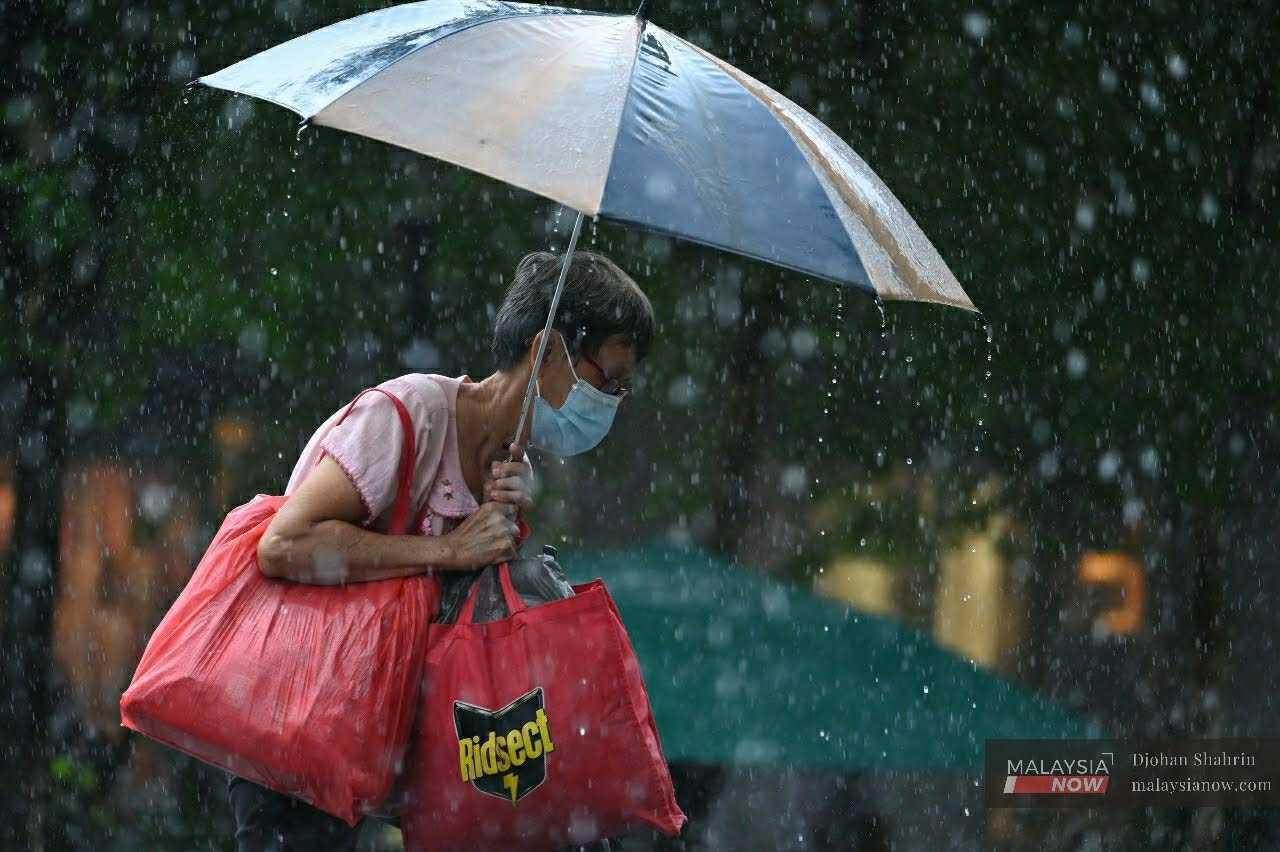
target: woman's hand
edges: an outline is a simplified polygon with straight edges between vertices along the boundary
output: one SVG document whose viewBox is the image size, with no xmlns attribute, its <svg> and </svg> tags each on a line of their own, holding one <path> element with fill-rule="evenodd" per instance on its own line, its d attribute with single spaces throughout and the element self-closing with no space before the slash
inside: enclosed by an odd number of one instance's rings
<svg viewBox="0 0 1280 852">
<path fill-rule="evenodd" d="M 519 528 L 515 522 L 505 515 L 505 505 L 494 502 L 483 502 L 477 510 L 469 515 L 455 528 L 444 536 L 450 545 L 451 555 L 448 567 L 463 570 L 483 567 L 516 558 Z"/>
<path fill-rule="evenodd" d="M 494 502 L 502 505 L 504 512 L 508 518 L 514 519 L 519 512 L 532 506 L 533 480 L 532 470 L 522 447 L 517 443 L 512 443 L 509 447 L 510 454 L 520 461 L 494 461 L 491 466 L 490 477 L 483 482 L 483 498 L 485 502 Z"/>
</svg>

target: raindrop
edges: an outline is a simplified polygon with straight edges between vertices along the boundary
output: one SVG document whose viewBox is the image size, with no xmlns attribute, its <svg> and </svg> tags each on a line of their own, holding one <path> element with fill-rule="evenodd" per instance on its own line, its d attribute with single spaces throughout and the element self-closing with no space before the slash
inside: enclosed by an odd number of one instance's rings
<svg viewBox="0 0 1280 852">
<path fill-rule="evenodd" d="M 798 495 L 802 493 L 807 480 L 807 476 L 805 468 L 799 465 L 791 465 L 784 469 L 780 478 L 780 489 L 786 493 Z"/>
<path fill-rule="evenodd" d="M 1077 226 L 1086 231 L 1092 230 L 1096 223 L 1096 211 L 1092 204 L 1083 201 L 1078 204 L 1075 216 Z"/>
<path fill-rule="evenodd" d="M 48 557 L 43 551 L 33 547 L 25 550 L 19 563 L 19 580 L 28 587 L 35 587 L 45 584 L 52 576 L 51 562 Z"/>
<path fill-rule="evenodd" d="M 986 357 L 987 367 L 981 385 L 981 413 L 977 421 L 978 434 L 974 449 L 975 454 L 980 454 L 983 438 L 985 434 L 985 421 L 989 410 L 990 400 L 989 387 L 992 374 L 993 346 L 993 325 L 984 315 L 979 314 L 979 320 L 985 325 L 986 351 Z"/>
<path fill-rule="evenodd" d="M 154 524 L 163 520 L 171 510 L 177 488 L 173 486 L 164 485 L 159 483 L 149 483 L 141 489 L 139 497 L 139 507 L 141 514 Z"/>
<path fill-rule="evenodd" d="M 1217 200 L 1213 195 L 1207 193 L 1202 196 L 1200 204 L 1199 211 L 1200 217 L 1204 222 L 1211 223 L 1215 221 L 1217 217 L 1219 208 Z"/>
<path fill-rule="evenodd" d="M 1080 350 L 1074 348 L 1068 352 L 1066 362 L 1068 375 L 1074 379 L 1079 379 L 1084 375 L 1088 367 L 1088 361 L 1087 356 Z"/>
<path fill-rule="evenodd" d="M 980 11 L 971 11 L 964 16 L 963 21 L 963 25 L 966 33 L 970 38 L 980 41 L 989 34 L 991 27 L 991 20 L 987 15 Z"/>
<path fill-rule="evenodd" d="M 1098 463 L 1098 472 L 1100 477 L 1105 480 L 1110 480 L 1114 478 L 1119 470 L 1121 465 L 1121 456 L 1113 450 L 1104 454 L 1100 459 Z"/>
<path fill-rule="evenodd" d="M 885 378 L 887 361 L 887 317 L 883 301 L 877 292 L 875 299 L 881 322 L 881 361 L 880 370 L 875 387 L 875 403 L 878 407 L 882 404 L 881 395 L 881 386 Z"/>
</svg>

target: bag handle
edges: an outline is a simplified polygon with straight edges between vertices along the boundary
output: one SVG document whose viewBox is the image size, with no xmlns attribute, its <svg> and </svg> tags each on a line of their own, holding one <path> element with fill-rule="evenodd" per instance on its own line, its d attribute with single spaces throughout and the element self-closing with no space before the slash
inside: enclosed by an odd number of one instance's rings
<svg viewBox="0 0 1280 852">
<path fill-rule="evenodd" d="M 509 562 L 502 562 L 498 569 L 499 579 L 510 614 L 514 614 L 525 610 L 527 606 L 515 589 L 510 573 Z"/>
<path fill-rule="evenodd" d="M 510 575 L 509 563 L 504 561 L 497 566 L 499 581 L 510 616 L 522 611 L 528 607 L 516 591 Z M 457 624 L 472 624 L 475 607 L 480 587 L 479 578 L 472 585 L 466 600 L 457 620 Z"/>
<path fill-rule="evenodd" d="M 403 535 L 407 527 L 414 460 L 416 459 L 416 441 L 411 417 L 401 400 L 394 394 L 380 387 L 373 387 L 363 390 L 354 397 L 335 425 L 342 422 L 360 397 L 371 391 L 378 391 L 390 398 L 396 408 L 405 438 L 401 456 L 396 496 L 392 511 L 388 533 L 394 535 Z"/>
</svg>

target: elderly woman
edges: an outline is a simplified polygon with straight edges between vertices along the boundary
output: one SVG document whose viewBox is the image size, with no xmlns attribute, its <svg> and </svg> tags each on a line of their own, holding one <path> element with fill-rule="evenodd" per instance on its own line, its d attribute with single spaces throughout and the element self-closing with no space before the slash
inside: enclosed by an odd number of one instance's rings
<svg viewBox="0 0 1280 852">
<path fill-rule="evenodd" d="M 522 258 L 497 316 L 491 346 L 497 370 L 477 383 L 468 375 L 406 374 L 378 385 L 399 397 L 412 417 L 417 448 L 410 501 L 421 524 L 408 535 L 387 535 L 403 441 L 397 410 L 383 393 L 363 394 L 339 424 L 346 406 L 333 413 L 312 436 L 296 464 L 285 494 L 290 495 L 261 538 L 258 554 L 261 570 L 270 576 L 320 585 L 381 579 L 434 571 L 469 571 L 515 557 L 519 515 L 532 505 L 533 476 L 522 449 L 527 445 L 562 457 L 587 452 L 603 440 L 651 343 L 655 324 L 651 304 L 637 284 L 606 256 L 582 250 L 573 257 L 535 384 L 537 395 L 521 436 L 507 443 L 515 431 L 561 265 L 558 257 L 541 251 Z M 301 801 L 232 775 L 228 781 L 239 849 L 355 849 L 359 830 Z"/>
</svg>

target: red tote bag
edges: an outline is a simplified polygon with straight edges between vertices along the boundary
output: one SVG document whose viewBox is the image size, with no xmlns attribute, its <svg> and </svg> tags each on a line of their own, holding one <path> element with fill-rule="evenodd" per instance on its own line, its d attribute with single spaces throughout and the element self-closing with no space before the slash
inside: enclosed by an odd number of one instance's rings
<svg viewBox="0 0 1280 852">
<path fill-rule="evenodd" d="M 188 583 L 150 639 L 130 685 L 121 698 L 122 725 L 265 787 L 306 801 L 354 826 L 390 792 L 407 747 L 423 671 L 430 622 L 440 610 L 440 585 L 427 575 L 322 587 L 263 576 L 255 552 L 266 527 L 287 497 L 260 494 L 229 513 Z M 375 389 L 389 396 L 397 408 L 405 438 L 389 533 L 405 534 L 416 445 L 410 415 L 395 394 L 371 387 L 352 400 L 342 420 L 362 394 Z"/>
<path fill-rule="evenodd" d="M 637 659 L 615 605 L 602 580 L 573 586 L 576 596 L 527 608 L 513 587 L 506 562 L 497 569 L 510 615 L 504 620 L 476 624 L 472 620 L 477 584 L 455 624 L 432 624 L 414 747 L 407 770 L 408 803 L 401 816 L 406 850 L 519 849 L 536 850 L 589 842 L 651 825 L 668 836 L 677 835 L 687 819 L 675 801 L 671 779 Z"/>
</svg>

